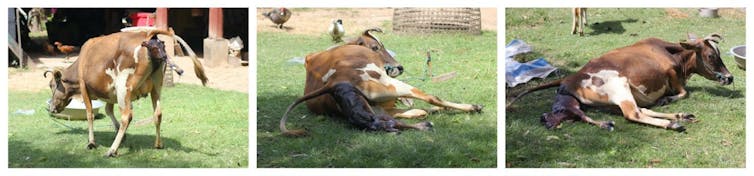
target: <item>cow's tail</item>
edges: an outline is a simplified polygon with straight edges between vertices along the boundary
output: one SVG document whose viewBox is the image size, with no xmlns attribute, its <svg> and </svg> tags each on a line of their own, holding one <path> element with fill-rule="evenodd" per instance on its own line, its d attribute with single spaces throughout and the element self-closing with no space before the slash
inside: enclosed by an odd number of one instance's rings
<svg viewBox="0 0 754 176">
<path fill-rule="evenodd" d="M 173 35 L 174 38 L 186 49 L 189 54 L 189 55 L 193 62 L 196 76 L 202 81 L 202 84 L 206 86 L 207 81 L 208 83 L 208 78 L 207 78 L 202 65 L 200 61 L 198 60 L 196 55 L 189 45 L 180 37 L 177 35 Z"/>
<path fill-rule="evenodd" d="M 290 105 L 288 107 L 282 118 L 281 118 L 279 126 L 281 131 L 284 136 L 295 137 L 303 136 L 307 135 L 307 134 L 306 130 L 288 130 L 285 125 L 287 120 L 288 114 L 294 107 L 303 102 L 308 100 L 322 95 L 327 93 L 331 91 L 330 86 L 326 85 L 321 88 L 312 92 L 309 93 L 299 98 L 293 103 Z"/>
<path fill-rule="evenodd" d="M 540 90 L 558 86 L 560 86 L 563 80 L 564 79 L 558 79 L 535 87 L 524 91 L 525 92 L 520 93 L 514 97 L 510 100 L 508 102 L 506 105 L 506 108 L 513 104 L 516 100 L 532 92 L 538 91 Z"/>
</svg>

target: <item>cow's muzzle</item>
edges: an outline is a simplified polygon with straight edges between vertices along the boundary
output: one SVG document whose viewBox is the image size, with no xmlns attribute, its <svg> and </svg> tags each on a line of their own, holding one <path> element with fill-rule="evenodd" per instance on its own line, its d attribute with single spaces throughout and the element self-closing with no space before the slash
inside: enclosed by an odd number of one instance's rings
<svg viewBox="0 0 754 176">
<path fill-rule="evenodd" d="M 389 65 L 385 65 L 384 67 L 386 72 L 388 75 L 389 76 L 394 78 L 402 74 L 404 70 L 403 66 L 400 65 L 396 66 Z"/>
<path fill-rule="evenodd" d="M 733 83 L 734 78 L 731 74 L 727 73 L 729 74 L 717 74 L 716 76 L 719 82 L 723 85 L 728 85 Z"/>
</svg>

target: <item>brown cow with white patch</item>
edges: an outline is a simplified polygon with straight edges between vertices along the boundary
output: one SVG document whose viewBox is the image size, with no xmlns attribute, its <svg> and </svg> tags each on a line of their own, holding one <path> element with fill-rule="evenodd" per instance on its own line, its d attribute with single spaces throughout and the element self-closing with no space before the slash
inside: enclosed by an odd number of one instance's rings
<svg viewBox="0 0 754 176">
<path fill-rule="evenodd" d="M 663 105 L 676 100 L 687 97 L 687 92 L 684 88 L 687 81 L 694 73 L 726 85 L 733 83 L 733 78 L 721 60 L 718 44 L 722 37 L 716 33 L 699 40 L 693 35 L 689 33 L 689 40 L 681 43 L 671 43 L 655 38 L 644 39 L 632 45 L 610 51 L 598 58 L 592 60 L 576 73 L 563 78 L 525 91 L 514 98 L 508 105 L 512 104 L 515 100 L 531 92 L 551 87 L 559 86 L 553 107 L 552 112 L 543 114 L 541 120 L 548 129 L 558 126 L 564 120 L 580 120 L 612 131 L 615 124 L 611 121 L 605 122 L 592 120 L 581 111 L 581 105 L 601 107 L 619 107 L 625 118 L 630 121 L 678 131 L 686 131 L 679 121 L 695 121 L 695 117 L 691 114 L 685 113 L 660 113 L 644 108 L 657 105 Z"/>
<path fill-rule="evenodd" d="M 89 141 L 86 148 L 92 149 L 97 147 L 94 140 L 93 123 L 94 117 L 91 100 L 98 99 L 106 102 L 106 112 L 111 119 L 117 131 L 117 135 L 112 145 L 105 155 L 109 157 L 116 156 L 118 148 L 132 119 L 132 101 L 150 95 L 152 101 L 156 131 L 155 148 L 163 148 L 160 138 L 160 126 L 162 115 L 160 108 L 160 94 L 166 65 L 168 61 L 163 42 L 157 38 L 158 34 L 173 36 L 185 46 L 195 64 L 195 72 L 205 85 L 207 80 L 200 63 L 191 49 L 178 37 L 166 31 L 153 30 L 146 32 L 121 32 L 90 39 L 83 45 L 77 61 L 64 70 L 47 71 L 53 73 L 53 78 L 50 82 L 50 86 L 53 91 L 53 95 L 49 109 L 50 113 L 59 113 L 70 103 L 72 96 L 80 94 L 86 107 L 89 132 Z M 121 120 L 119 124 L 114 116 L 113 109 L 113 104 L 118 104 L 121 114 Z"/>
<path fill-rule="evenodd" d="M 298 99 L 288 107 L 280 122 L 280 129 L 285 136 L 301 136 L 307 133 L 302 130 L 287 130 L 285 126 L 287 115 L 295 106 L 306 100 L 308 109 L 314 113 L 346 117 L 354 125 L 363 129 L 395 132 L 404 129 L 429 130 L 432 126 L 431 122 L 425 122 L 409 125 L 392 118 L 394 117 L 413 118 L 427 116 L 427 110 L 417 109 L 405 110 L 396 108 L 395 103 L 398 98 L 413 98 L 422 100 L 441 108 L 450 108 L 470 112 L 479 112 L 483 109 L 481 105 L 461 104 L 444 101 L 437 98 L 394 78 L 402 73 L 403 69 L 386 50 L 381 42 L 369 32 L 382 32 L 378 29 L 368 29 L 360 37 L 344 45 L 331 48 L 327 50 L 310 54 L 306 58 L 305 64 L 307 75 L 304 96 Z"/>
</svg>

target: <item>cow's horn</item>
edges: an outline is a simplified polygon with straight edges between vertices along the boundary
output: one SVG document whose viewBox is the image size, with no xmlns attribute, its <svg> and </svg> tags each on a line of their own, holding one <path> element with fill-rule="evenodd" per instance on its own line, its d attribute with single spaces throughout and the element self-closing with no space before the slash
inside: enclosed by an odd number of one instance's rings
<svg viewBox="0 0 754 176">
<path fill-rule="evenodd" d="M 379 43 L 381 44 L 381 41 L 375 36 L 370 33 L 371 32 L 376 32 L 383 33 L 383 32 L 380 28 L 376 27 L 374 28 L 368 29 L 364 31 L 363 35 L 366 35 L 374 39 Z"/>
<path fill-rule="evenodd" d="M 722 36 L 720 34 L 714 33 L 704 38 L 706 40 L 714 41 L 712 42 L 718 43 L 722 40 L 723 40 Z"/>
</svg>

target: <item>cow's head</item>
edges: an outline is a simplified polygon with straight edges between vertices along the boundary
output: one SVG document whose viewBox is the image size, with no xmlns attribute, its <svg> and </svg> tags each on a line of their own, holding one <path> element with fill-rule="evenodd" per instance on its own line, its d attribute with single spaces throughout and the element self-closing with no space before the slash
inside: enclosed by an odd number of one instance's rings
<svg viewBox="0 0 754 176">
<path fill-rule="evenodd" d="M 382 30 L 378 28 L 371 28 L 373 29 L 368 29 L 363 32 L 361 36 L 354 40 L 345 44 L 352 45 L 360 45 L 371 49 L 379 54 L 384 62 L 384 68 L 387 74 L 391 77 L 397 77 L 403 73 L 403 66 L 394 59 L 394 58 L 387 50 L 378 38 L 371 34 L 370 32 L 382 32 Z"/>
<path fill-rule="evenodd" d="M 62 68 L 56 68 L 52 70 L 45 71 L 43 76 L 46 78 L 48 73 L 52 73 L 52 78 L 49 84 L 51 91 L 52 97 L 49 103 L 48 110 L 51 113 L 57 113 L 62 112 L 67 105 L 71 102 L 72 98 L 72 91 L 68 86 L 66 80 L 63 80 L 63 75 Z"/>
<path fill-rule="evenodd" d="M 723 85 L 730 85 L 733 81 L 733 77 L 724 64 L 720 56 L 720 52 L 718 44 L 722 38 L 719 34 L 712 34 L 702 39 L 697 39 L 695 35 L 691 34 L 688 34 L 689 41 L 681 42 L 681 44 L 685 49 L 694 50 L 695 53 L 692 59 L 695 64 L 695 72 L 700 75 L 710 80 L 717 81 Z"/>
<path fill-rule="evenodd" d="M 150 58 L 150 59 L 155 60 L 155 59 L 161 61 L 165 60 L 167 58 L 167 54 L 165 48 L 164 42 L 158 39 L 157 35 L 152 35 L 152 37 L 146 41 L 142 42 L 141 46 L 147 48 L 148 54 Z"/>
</svg>

